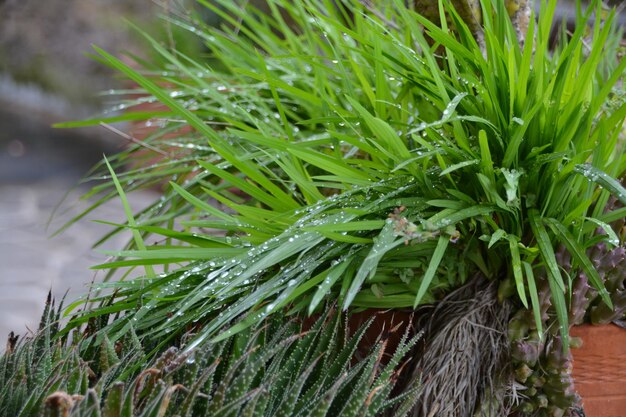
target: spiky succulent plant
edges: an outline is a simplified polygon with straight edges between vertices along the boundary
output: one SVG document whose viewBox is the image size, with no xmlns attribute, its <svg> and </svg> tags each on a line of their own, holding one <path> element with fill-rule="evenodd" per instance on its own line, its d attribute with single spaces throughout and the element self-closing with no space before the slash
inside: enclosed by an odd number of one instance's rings
<svg viewBox="0 0 626 417">
<path fill-rule="evenodd" d="M 39 330 L 33 337 L 11 345 L 11 349 L 0 358 L 0 415 L 13 416 L 133 417 L 194 416 L 294 416 L 306 417 L 343 416 L 405 416 L 415 402 L 417 383 L 392 395 L 402 363 L 419 336 L 409 337 L 408 322 L 401 326 L 395 347 L 387 346 L 387 340 L 379 338 L 368 347 L 358 346 L 370 323 L 351 329 L 346 328 L 344 318 L 333 309 L 316 321 L 304 326 L 301 320 L 276 318 L 221 342 L 206 344 L 186 353 L 173 346 L 154 347 L 159 353 L 155 359 L 145 362 L 145 351 L 153 346 L 143 345 L 132 332 L 114 345 L 106 339 L 94 349 L 81 349 L 82 342 L 94 328 L 88 329 L 81 335 L 75 333 L 72 338 L 59 337 L 59 311 L 49 302 Z M 358 349 L 364 355 L 356 361 L 354 355 Z"/>
</svg>

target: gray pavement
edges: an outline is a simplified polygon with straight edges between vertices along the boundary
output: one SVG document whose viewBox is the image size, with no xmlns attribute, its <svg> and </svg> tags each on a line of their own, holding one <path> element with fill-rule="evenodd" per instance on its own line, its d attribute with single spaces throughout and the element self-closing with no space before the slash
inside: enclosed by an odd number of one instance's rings
<svg viewBox="0 0 626 417">
<path fill-rule="evenodd" d="M 95 139 L 99 132 L 77 134 L 75 130 L 50 130 L 50 120 L 16 108 L 0 101 L 0 352 L 4 351 L 7 334 L 11 331 L 24 335 L 37 328 L 48 290 L 59 300 L 69 289 L 68 299 L 72 300 L 86 292 L 91 281 L 101 279 L 103 272 L 96 274 L 90 267 L 106 260 L 106 256 L 92 249 L 92 245 L 111 228 L 93 221 L 102 220 L 120 223 L 125 220 L 120 200 L 114 200 L 97 209 L 58 236 L 51 238 L 52 233 L 68 220 L 87 207 L 87 202 L 79 202 L 79 196 L 86 191 L 86 187 L 75 189 L 82 175 L 105 154 L 119 149 L 117 143 L 104 143 Z M 132 208 L 136 210 L 143 208 L 157 197 L 152 191 L 128 194 Z M 104 249 L 120 249 L 130 235 L 120 235 L 108 242 Z M 62 199 L 64 202 L 49 225 L 51 215 Z M 64 200 L 65 194 L 74 189 Z"/>
<path fill-rule="evenodd" d="M 68 212 L 53 219 L 52 225 L 46 226 L 56 205 L 72 185 L 68 181 L 49 180 L 27 184 L 0 185 L 0 336 L 4 339 L 11 330 L 22 335 L 36 329 L 47 294 L 50 289 L 58 301 L 68 290 L 68 299 L 72 300 L 86 293 L 90 282 L 101 279 L 103 273 L 90 270 L 91 266 L 105 261 L 107 256 L 92 249 L 92 245 L 109 230 L 109 226 L 96 223 L 92 220 L 124 221 L 124 215 L 119 201 L 112 201 L 92 213 L 58 236 L 50 238 L 51 233 L 74 214 L 85 208 L 85 204 L 74 205 Z M 135 208 L 145 207 L 156 196 L 148 191 L 129 195 L 130 204 Z M 118 235 L 104 247 L 110 249 L 119 249 L 130 235 Z M 77 192 L 67 198 L 67 204 L 76 202 Z M 1 341 L 0 350 L 4 349 L 4 340 Z"/>
</svg>

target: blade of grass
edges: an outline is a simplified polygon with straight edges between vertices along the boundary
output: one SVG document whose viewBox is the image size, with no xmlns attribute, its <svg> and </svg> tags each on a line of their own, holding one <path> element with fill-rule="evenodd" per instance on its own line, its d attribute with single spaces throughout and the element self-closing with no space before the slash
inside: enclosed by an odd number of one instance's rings
<svg viewBox="0 0 626 417">
<path fill-rule="evenodd" d="M 104 161 L 110 173 L 111 177 L 123 206 L 124 211 L 127 219 L 128 225 L 130 226 L 135 244 L 139 250 L 146 250 L 145 244 L 140 232 L 137 228 L 137 224 L 134 217 L 133 213 L 125 193 L 113 169 L 109 163 L 108 159 L 104 155 Z M 145 268 L 146 275 L 148 278 L 152 278 L 156 276 L 154 270 L 150 265 L 146 265 Z"/>
<path fill-rule="evenodd" d="M 589 164 L 579 164 L 574 167 L 574 172 L 582 175 L 589 180 L 610 191 L 621 203 L 626 205 L 626 189 L 614 178 L 597 168 Z"/>
<path fill-rule="evenodd" d="M 518 246 L 519 242 L 518 237 L 511 235 L 507 236 L 509 243 L 509 249 L 511 254 L 512 262 L 513 273 L 515 281 L 518 294 L 524 306 L 524 307 L 528 308 L 528 303 L 525 290 L 524 282 L 521 265 L 521 260 Z"/>
<path fill-rule="evenodd" d="M 543 324 L 541 316 L 541 306 L 539 302 L 538 293 L 535 280 L 533 269 L 531 264 L 525 261 L 522 261 L 522 264 L 528 285 L 528 288 L 532 306 L 533 315 L 535 323 L 540 339 L 543 339 Z"/>
<path fill-rule="evenodd" d="M 403 239 L 396 239 L 393 223 L 386 222 L 380 233 L 374 242 L 370 251 L 364 260 L 351 283 L 343 303 L 343 308 L 347 310 L 356 295 L 360 290 L 365 280 L 373 276 L 380 261 L 387 252 L 403 243 Z"/>
<path fill-rule="evenodd" d="M 437 246 L 431 258 L 427 269 L 422 278 L 419 289 L 413 303 L 413 308 L 416 308 L 422 300 L 427 291 L 430 287 L 430 285 L 438 269 L 448 246 L 450 240 L 448 236 L 444 235 L 441 235 L 438 240 Z"/>
<path fill-rule="evenodd" d="M 563 349 L 566 354 L 569 348 L 569 338 L 568 315 L 565 299 L 565 286 L 556 259 L 550 238 L 541 220 L 541 217 L 536 209 L 530 209 L 528 212 L 529 219 L 532 230 L 538 245 L 540 254 L 548 274 L 547 278 L 549 285 L 552 299 L 557 315 L 560 333 L 563 343 Z"/>
<path fill-rule="evenodd" d="M 585 253 L 584 249 L 577 243 L 575 239 L 565 226 L 555 219 L 551 218 L 544 219 L 544 220 L 563 244 L 564 244 L 573 258 L 582 268 L 591 283 L 598 291 L 602 299 L 610 309 L 614 308 L 611 300 L 610 295 L 606 289 L 597 271 L 590 260 Z"/>
</svg>

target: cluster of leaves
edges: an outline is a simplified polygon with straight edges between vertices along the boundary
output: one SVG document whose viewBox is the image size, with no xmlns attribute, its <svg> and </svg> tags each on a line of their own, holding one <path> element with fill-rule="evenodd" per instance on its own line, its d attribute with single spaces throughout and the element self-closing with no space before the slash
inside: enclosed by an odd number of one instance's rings
<svg viewBox="0 0 626 417">
<path fill-rule="evenodd" d="M 16 416 L 105 416 L 109 417 L 216 416 L 299 416 L 304 417 L 406 415 L 415 402 L 417 385 L 391 395 L 399 375 L 397 369 L 418 338 L 405 333 L 394 352 L 387 353 L 386 342 L 380 339 L 364 358 L 355 361 L 355 353 L 370 323 L 349 331 L 342 321 L 342 316 L 331 310 L 303 332 L 301 322 L 275 318 L 236 336 L 214 344 L 205 344 L 192 351 L 184 353 L 173 347 L 158 349 L 158 358 L 147 361 L 145 352 L 151 346 L 142 344 L 132 331 L 115 345 L 106 339 L 95 349 L 84 349 L 85 334 L 98 329 L 86 329 L 82 335 L 74 334 L 72 339 L 60 337 L 58 321 L 61 308 L 55 309 L 53 304 L 48 303 L 38 332 L 34 337 L 17 344 L 13 340 L 8 352 L 0 358 L 0 414 Z"/>
<path fill-rule="evenodd" d="M 199 0 L 199 4 L 225 23 L 216 28 L 191 17 L 168 19 L 203 41 L 208 57 L 191 57 L 147 37 L 150 45 L 163 58 L 160 65 L 144 63 L 140 71 L 98 48 L 99 59 L 124 74 L 139 86 L 121 107 L 125 114 L 70 125 L 127 121 L 145 124 L 144 139 L 104 163 L 96 177 L 110 180 L 95 187 L 89 196 L 104 192 L 94 207 L 119 194 L 125 206 L 126 222 L 111 233 L 129 229 L 134 235 L 126 250 L 110 253 L 116 258 L 97 269 L 144 268 L 143 277 L 100 284 L 113 292 L 95 298 L 93 307 L 72 317 L 59 338 L 82 325 L 91 328 L 82 350 L 110 364 L 120 362 L 114 347 L 137 334 L 150 346 L 145 355 L 151 358 L 189 331 L 193 338 L 169 360 L 182 370 L 191 352 L 244 340 L 233 352 L 241 360 L 215 364 L 216 381 L 241 383 L 229 373 L 260 360 L 247 343 L 266 339 L 283 347 L 263 371 L 244 383 L 249 387 L 215 408 L 232 404 L 234 414 L 260 403 L 263 415 L 277 411 L 280 403 L 264 393 L 263 383 L 292 388 L 296 396 L 307 398 L 304 379 L 321 374 L 312 355 L 298 363 L 303 376 L 284 382 L 270 379 L 286 372 L 291 345 L 279 343 L 258 327 L 271 315 L 321 312 L 330 297 L 343 308 L 402 308 L 435 301 L 475 276 L 499 282 L 501 298 L 516 297 L 523 329 L 510 340 L 537 344 L 535 366 L 554 368 L 554 383 L 523 375 L 528 358 L 517 359 L 518 379 L 537 392 L 520 411 L 567 408 L 569 381 L 558 379 L 567 369 L 568 325 L 578 319 L 576 286 L 588 283 L 600 299 L 592 301 L 594 312 L 612 311 L 624 282 L 612 271 L 606 271 L 593 248 L 606 247 L 605 253 L 623 254 L 623 240 L 609 224 L 624 217 L 626 209 L 611 205 L 611 198 L 626 204 L 626 191 L 617 180 L 626 170 L 622 132 L 626 111 L 621 85 L 626 63 L 616 58 L 617 33 L 611 12 L 589 32 L 587 23 L 595 8 L 579 11 L 577 28 L 550 44 L 556 2 L 542 2 L 539 16 L 530 20 L 526 42 L 521 46 L 502 1 L 481 1 L 484 29 L 478 44 L 473 32 L 446 1 L 439 2 L 439 26 L 407 8 L 402 0 L 388 0 L 375 9 L 360 1 L 269 0 L 267 14 L 244 2 Z M 149 396 L 132 397 L 147 375 L 118 388 L 108 404 L 154 411 L 190 386 L 189 379 L 168 379 L 156 365 Z M 163 197 L 141 212 L 133 214 L 125 193 L 154 185 L 164 187 Z M 350 381 L 375 381 L 376 359 L 356 369 Z M 367 383 L 357 405 L 386 403 Z M 338 384 L 339 398 L 328 400 L 330 408 L 350 403 L 348 392 Z M 96 404 L 103 395 L 96 388 L 80 393 Z M 319 386 L 317 401 L 323 401 L 332 384 Z M 214 399 L 219 393 L 207 385 L 197 389 Z M 325 343 L 339 343 L 334 332 Z M 207 352 L 206 365 L 217 358 Z M 543 350 L 552 340 L 557 349 Z"/>
<path fill-rule="evenodd" d="M 535 275 L 545 273 L 564 345 L 568 346 L 567 288 L 578 271 L 583 271 L 609 307 L 612 302 L 585 250 L 594 240 L 595 228 L 604 227 L 606 244 L 617 245 L 607 221 L 624 216 L 623 210 L 605 211 L 611 193 L 626 203 L 626 190 L 615 180 L 626 168 L 620 136 L 626 105 L 614 97 L 626 64 L 625 60 L 617 64 L 606 41 L 615 37 L 612 14 L 587 37 L 583 23 L 552 52 L 549 44 L 555 3 L 543 3 L 537 22 L 531 18 L 525 45 L 520 46 L 502 2 L 483 1 L 484 47 L 477 44 L 470 30 L 450 6 L 445 8 L 458 31 L 449 34 L 445 17 L 440 27 L 393 0 L 373 11 L 353 0 L 334 6 L 331 1 L 269 1 L 269 15 L 233 1 L 199 2 L 226 21 L 219 29 L 200 22 L 173 21 L 198 35 L 205 43 L 211 60 L 198 60 L 151 42 L 167 63 L 161 72 L 136 70 L 100 49 L 99 57 L 142 87 L 147 95 L 138 101 L 158 101 L 165 107 L 159 111 L 130 112 L 107 121 L 146 120 L 163 124 L 144 141 L 161 152 L 161 160 L 115 177 L 108 196 L 173 178 L 162 199 L 135 217 L 128 208 L 126 226 L 134 231 L 134 245 L 114 254 L 120 258 L 99 268 L 145 267 L 145 278 L 108 284 L 115 289 L 115 302 L 75 319 L 75 326 L 102 312 L 125 311 L 125 315 L 105 329 L 113 341 L 130 329 L 159 338 L 198 320 L 206 323 L 195 342 L 220 335 L 227 323 L 247 312 L 246 319 L 218 337 L 224 338 L 286 307 L 314 312 L 326 296 L 338 299 L 342 307 L 411 307 L 433 300 L 477 272 L 502 282 L 502 296 L 517 294 L 524 307 L 532 307 L 539 335 L 543 330 Z M 571 271 L 561 271 L 554 254 L 556 244 L 565 245 L 573 260 Z M 143 153 L 137 147 L 114 158 L 117 165 Z M 146 248 L 146 235 L 164 237 L 163 244 Z M 165 272 L 157 276 L 153 265 L 163 265 Z M 592 7 L 579 22 L 588 20 Z"/>
<path fill-rule="evenodd" d="M 514 315 L 509 323 L 508 337 L 511 344 L 511 363 L 514 367 L 516 381 L 525 386 L 524 399 L 519 405 L 519 410 L 525 414 L 554 415 L 561 415 L 571 408 L 580 405 L 580 401 L 571 372 L 573 364 L 572 352 L 563 352 L 561 339 L 556 329 L 552 329 L 543 339 L 539 334 L 533 318 L 529 311 L 519 310 Z M 626 308 L 626 293 L 624 289 L 626 285 L 626 251 L 623 245 L 613 248 L 601 242 L 590 248 L 587 252 L 612 300 L 613 308 L 609 308 L 601 301 L 597 291 L 589 284 L 587 276 L 582 272 L 577 276 L 572 288 L 572 296 L 569 308 L 569 320 L 571 325 L 586 323 L 604 324 L 623 319 Z M 545 277 L 541 277 L 538 282 L 538 290 L 541 309 L 541 318 L 545 325 L 549 326 L 550 313 L 553 308 L 549 293 L 550 289 Z M 555 254 L 561 266 L 567 270 L 571 269 L 571 256 L 564 247 L 559 247 Z M 611 224 L 612 229 L 623 230 L 624 222 L 623 218 Z M 613 200 L 610 205 L 616 204 Z"/>
<path fill-rule="evenodd" d="M 568 415 L 581 404 L 572 376 L 573 358 L 572 353 L 564 351 L 562 338 L 558 329 L 551 324 L 556 313 L 549 284 L 544 270 L 537 278 L 537 283 L 540 318 L 544 328 L 548 329 L 546 334 L 542 334 L 531 312 L 523 309 L 516 311 L 509 324 L 509 338 L 511 345 L 511 363 L 515 370 L 515 380 L 524 387 L 523 398 L 517 409 L 525 415 Z M 626 299 L 623 288 L 626 284 L 626 274 L 623 266 L 625 261 L 624 218 L 623 204 L 614 197 L 609 197 L 603 211 L 608 214 L 605 219 L 606 223 L 596 222 L 596 235 L 587 239 L 585 245 L 586 253 L 597 273 L 603 287 L 607 290 L 611 303 L 607 304 L 599 294 L 597 285 L 591 285 L 590 278 L 584 269 L 577 268 L 576 256 L 572 256 L 567 246 L 562 244 L 555 249 L 555 258 L 560 268 L 570 274 L 570 281 L 565 285 L 571 297 L 568 304 L 568 319 L 570 326 L 584 323 L 603 324 L 623 319 Z M 604 61 L 598 69 L 605 76 L 617 70 L 616 65 L 623 56 L 622 30 L 618 28 L 608 37 L 605 45 L 606 53 L 619 59 Z M 623 84 L 619 82 L 605 104 L 606 109 L 624 106 Z M 559 35 L 565 39 L 570 35 L 564 32 Z M 609 237 L 608 243 L 603 234 Z M 589 25 L 586 30 L 590 32 Z"/>
</svg>

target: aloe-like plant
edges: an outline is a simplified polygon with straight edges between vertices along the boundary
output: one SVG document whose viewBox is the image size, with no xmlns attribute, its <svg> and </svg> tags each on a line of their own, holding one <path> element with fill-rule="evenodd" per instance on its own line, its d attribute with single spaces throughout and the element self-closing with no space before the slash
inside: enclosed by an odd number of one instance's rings
<svg viewBox="0 0 626 417">
<path fill-rule="evenodd" d="M 351 329 L 344 326 L 344 317 L 333 309 L 305 328 L 301 320 L 275 318 L 216 344 L 206 344 L 192 351 L 183 352 L 174 346 L 156 348 L 156 358 L 146 361 L 149 344 L 142 344 L 132 331 L 113 345 L 107 338 L 98 346 L 85 349 L 80 347 L 88 334 L 99 329 L 95 322 L 69 337 L 60 336 L 59 318 L 61 309 L 48 299 L 39 330 L 33 337 L 19 342 L 12 340 L 9 350 L 0 359 L 0 414 L 16 416 L 106 416 L 110 417 L 215 416 L 381 416 L 405 416 L 415 403 L 417 382 L 393 391 L 398 379 L 403 359 L 418 339 L 419 335 L 409 337 L 408 330 L 397 338 L 399 344 L 392 351 L 384 339 L 379 339 L 362 358 L 355 360 L 355 351 L 364 351 L 360 343 L 370 323 Z"/>
</svg>

